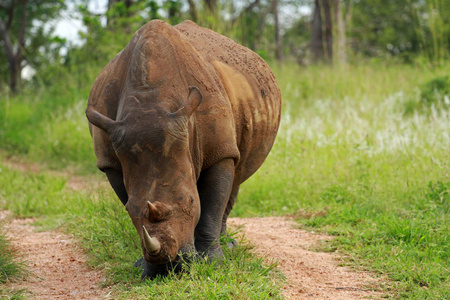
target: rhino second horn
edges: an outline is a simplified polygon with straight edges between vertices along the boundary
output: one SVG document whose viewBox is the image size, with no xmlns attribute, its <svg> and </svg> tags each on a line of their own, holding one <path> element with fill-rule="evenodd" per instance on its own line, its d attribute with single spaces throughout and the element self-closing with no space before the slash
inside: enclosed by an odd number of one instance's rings
<svg viewBox="0 0 450 300">
<path fill-rule="evenodd" d="M 151 237 L 148 232 L 144 226 L 142 226 L 143 230 L 143 234 L 144 244 L 146 251 L 150 254 L 156 254 L 160 252 L 161 247 L 160 243 L 157 238 Z"/>
<path fill-rule="evenodd" d="M 147 217 L 152 222 L 164 221 L 164 220 L 168 219 L 171 215 L 172 214 L 171 207 L 159 202 L 153 203 L 149 201 L 147 201 L 148 208 L 148 212 Z"/>
<path fill-rule="evenodd" d="M 156 206 L 152 203 L 149 201 L 147 201 L 149 212 L 150 216 L 154 216 L 156 215 L 158 210 Z"/>
</svg>

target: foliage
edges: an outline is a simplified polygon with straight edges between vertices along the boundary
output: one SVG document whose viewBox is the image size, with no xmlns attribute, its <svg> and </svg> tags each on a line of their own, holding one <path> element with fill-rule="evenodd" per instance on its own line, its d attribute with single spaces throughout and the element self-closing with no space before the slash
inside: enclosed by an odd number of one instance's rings
<svg viewBox="0 0 450 300">
<path fill-rule="evenodd" d="M 66 41 L 53 35 L 54 27 L 51 22 L 57 18 L 59 14 L 66 6 L 64 0 L 44 0 L 42 1 L 27 1 L 25 6 L 26 12 L 26 20 L 24 53 L 25 63 L 22 67 L 26 65 L 37 71 L 43 66 L 50 64 L 59 63 L 60 49 L 65 45 Z M 8 32 L 15 51 L 22 47 L 19 43 L 19 39 L 22 22 L 22 14 L 24 7 L 21 2 L 13 0 L 8 0 L 0 5 L 0 20 L 7 22 L 11 18 L 11 23 Z M 5 86 L 10 76 L 9 71 L 8 63 L 6 59 L 5 42 L 1 37 L 0 40 L 0 89 Z M 9 13 L 13 7 L 12 14 Z"/>
<path fill-rule="evenodd" d="M 94 14 L 88 9 L 90 0 L 82 0 L 78 10 L 86 30 L 80 31 L 80 37 L 84 43 L 80 46 L 53 35 L 54 21 L 65 8 L 68 1 L 59 0 L 36 1 L 27 1 L 27 36 L 25 48 L 26 64 L 36 71 L 33 86 L 64 85 L 69 76 L 75 76 L 84 83 L 93 79 L 88 77 L 91 69 L 97 70 L 104 65 L 125 46 L 137 29 L 151 19 L 163 19 L 174 25 L 185 19 L 195 19 L 198 24 L 205 26 L 230 37 L 261 54 L 266 60 L 275 57 L 275 32 L 271 0 L 241 1 L 189 1 L 189 7 L 179 0 L 165 1 L 146 0 L 134 1 L 131 6 L 127 6 L 124 1 L 117 1 L 103 14 Z M 374 0 L 362 1 L 340 0 L 346 23 L 347 48 L 353 62 L 365 58 L 376 57 L 380 58 L 397 57 L 406 62 L 421 61 L 443 64 L 450 48 L 450 2 L 443 0 L 409 0 L 389 1 L 382 4 Z M 279 1 L 281 18 L 286 17 L 286 21 L 282 25 L 283 41 L 282 45 L 285 56 L 303 64 L 309 63 L 309 44 L 311 37 L 311 15 L 306 12 L 313 11 L 313 1 L 293 0 L 295 1 Z M 21 8 L 15 9 L 10 32 L 13 42 L 17 46 L 17 37 L 19 33 Z M 0 85 L 4 86 L 8 79 L 8 65 L 5 60 L 0 66 Z M 7 0 L 0 11 L 0 17 L 5 20 L 12 2 Z M 287 12 L 299 11 L 300 7 L 302 12 L 294 17 Z M 3 47 L 0 48 L 0 58 L 6 58 Z M 215 2 L 213 11 L 209 7 L 210 2 Z"/>
<path fill-rule="evenodd" d="M 375 0 L 355 1 L 353 6 L 351 23 L 347 32 L 350 39 L 350 44 L 355 54 L 367 56 L 400 56 L 407 62 L 413 61 L 415 57 L 423 55 L 433 62 L 442 63 L 448 55 L 448 49 L 450 45 L 450 32 L 449 19 L 450 6 L 448 1 L 440 0 L 417 1 L 411 0 L 387 1 L 382 4 Z"/>
<path fill-rule="evenodd" d="M 370 0 L 366 1 L 358 1 L 354 3 L 352 20 L 349 36 L 354 52 L 369 56 L 392 55 L 401 55 L 406 56 L 419 51 L 419 42 L 415 31 L 415 27 L 410 0 L 388 1 L 381 5 L 375 0 Z"/>
<path fill-rule="evenodd" d="M 428 104 L 436 103 L 446 96 L 449 97 L 450 95 L 450 76 L 446 75 L 445 76 L 441 76 L 433 79 L 427 82 L 422 86 L 420 96 L 422 101 Z"/>
<path fill-rule="evenodd" d="M 439 112 L 443 110 L 447 110 L 450 106 L 450 78 L 447 74 L 443 76 L 439 76 L 428 81 L 421 85 L 420 90 L 419 97 L 415 97 L 405 103 L 405 115 L 411 115 L 415 113 L 420 113 L 431 114 L 435 115 L 440 113 Z"/>
</svg>

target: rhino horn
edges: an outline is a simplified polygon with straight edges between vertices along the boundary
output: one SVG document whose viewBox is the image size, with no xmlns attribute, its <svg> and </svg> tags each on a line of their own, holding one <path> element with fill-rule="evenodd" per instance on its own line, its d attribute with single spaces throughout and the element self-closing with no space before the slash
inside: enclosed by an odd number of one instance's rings
<svg viewBox="0 0 450 300">
<path fill-rule="evenodd" d="M 91 106 L 88 106 L 87 110 L 86 111 L 86 116 L 90 123 L 102 129 L 108 133 L 109 134 L 111 134 L 112 130 L 116 127 L 117 122 L 103 115 L 97 111 Z"/>
<path fill-rule="evenodd" d="M 150 236 L 148 232 L 144 226 L 142 226 L 143 230 L 143 240 L 146 251 L 150 254 L 155 254 L 159 253 L 160 249 L 161 249 L 161 245 L 157 238 L 153 237 Z"/>
<path fill-rule="evenodd" d="M 154 216 L 158 214 L 158 209 L 154 203 L 153 205 L 153 203 L 149 201 L 147 202 L 149 211 L 149 216 Z"/>
<path fill-rule="evenodd" d="M 162 203 L 158 202 L 155 204 L 149 201 L 147 201 L 148 207 L 148 217 L 150 221 L 162 221 L 170 217 L 171 213 L 171 208 L 168 206 Z"/>
</svg>

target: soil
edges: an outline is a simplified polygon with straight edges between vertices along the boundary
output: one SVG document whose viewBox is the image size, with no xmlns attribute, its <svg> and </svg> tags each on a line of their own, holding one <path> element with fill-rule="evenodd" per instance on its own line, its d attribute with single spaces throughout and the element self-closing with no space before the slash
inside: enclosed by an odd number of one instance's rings
<svg viewBox="0 0 450 300">
<path fill-rule="evenodd" d="M 316 234 L 298 229 L 294 221 L 281 217 L 267 217 L 263 218 L 230 218 L 228 226 L 241 228 L 244 236 L 254 247 L 255 253 L 265 258 L 268 263 L 277 262 L 277 267 L 286 277 L 282 295 L 287 299 L 368 299 L 379 298 L 384 295 L 377 288 L 387 279 L 376 278 L 369 273 L 341 266 L 342 259 L 339 255 L 310 250 L 323 241 L 329 240 L 333 237 Z M 87 267 L 86 256 L 71 237 L 58 231 L 38 232 L 35 226 L 30 225 L 34 219 L 14 219 L 6 212 L 0 212 L 0 219 L 9 219 L 6 228 L 12 244 L 24 255 L 30 275 L 21 281 L 8 283 L 6 288 L 16 290 L 27 289 L 30 299 L 110 299 L 110 289 L 101 285 L 105 280 L 103 272 Z M 106 183 L 65 174 L 68 179 L 67 186 L 75 190 L 92 188 Z M 39 166 L 8 160 L 4 164 L 23 171 L 38 173 L 40 170 Z"/>
<path fill-rule="evenodd" d="M 281 217 L 265 217 L 263 218 L 232 218 L 227 221 L 229 226 L 241 229 L 244 236 L 254 247 L 256 254 L 265 258 L 268 263 L 277 263 L 277 267 L 286 278 L 286 283 L 283 288 L 283 295 L 287 299 L 325 299 L 342 300 L 379 298 L 384 295 L 378 290 L 382 282 L 382 278 L 376 278 L 371 274 L 346 267 L 340 266 L 342 258 L 335 254 L 309 250 L 316 247 L 321 242 L 333 239 L 329 236 L 321 235 L 298 229 L 298 224 L 291 220 Z"/>
<path fill-rule="evenodd" d="M 74 299 L 109 299 L 109 289 L 101 287 L 105 279 L 102 271 L 92 269 L 87 266 L 85 254 L 77 246 L 74 240 L 69 236 L 57 231 L 39 232 L 30 224 L 34 222 L 32 218 L 22 219 L 13 219 L 8 212 L 1 211 L 0 218 L 6 222 L 5 230 L 12 245 L 22 256 L 27 266 L 26 270 L 30 273 L 22 280 L 7 283 L 4 288 L 15 291 L 26 290 L 25 295 L 30 299 L 61 299 L 65 300 Z"/>
</svg>

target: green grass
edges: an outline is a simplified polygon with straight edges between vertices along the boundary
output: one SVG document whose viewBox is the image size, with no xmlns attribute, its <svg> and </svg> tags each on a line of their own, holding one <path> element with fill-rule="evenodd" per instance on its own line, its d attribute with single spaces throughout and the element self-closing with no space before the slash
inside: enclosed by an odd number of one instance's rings
<svg viewBox="0 0 450 300">
<path fill-rule="evenodd" d="M 447 78 L 450 68 L 448 64 L 438 69 L 432 69 L 410 65 L 369 64 L 342 68 L 320 67 L 273 66 L 284 97 L 282 124 L 274 148 L 262 168 L 243 185 L 232 215 L 243 217 L 275 215 L 292 215 L 302 226 L 337 236 L 321 250 L 344 252 L 350 265 L 387 275 L 393 282 L 389 287 L 395 298 L 420 299 L 450 299 L 449 233 L 450 229 L 449 205 L 450 117 L 447 87 L 435 86 Z M 40 223 L 61 224 L 81 238 L 85 247 L 95 253 L 91 264 L 109 270 L 110 282 L 129 287 L 128 297 L 138 297 L 153 293 L 175 298 L 181 298 L 186 288 L 212 297 L 213 290 L 227 293 L 229 287 L 242 281 L 242 291 L 232 288 L 227 295 L 257 298 L 250 293 L 260 291 L 249 286 L 258 286 L 257 274 L 269 270 L 241 249 L 226 254 L 231 263 L 237 259 L 238 263 L 212 268 L 195 264 L 190 272 L 143 284 L 139 283 L 137 270 L 133 270 L 129 263 L 139 256 L 137 236 L 122 207 L 111 191 L 100 191 L 93 195 L 66 191 L 64 179 L 42 175 L 27 176 L 8 170 L 9 177 L 2 176 L 1 192 L 13 195 L 21 201 L 7 201 L 5 207 L 21 215 L 44 216 Z M 63 103 L 58 103 L 55 92 L 6 98 L 0 101 L 0 147 L 10 153 L 22 155 L 55 168 L 70 168 L 83 174 L 95 172 L 95 160 L 84 114 L 88 88 L 76 89 L 66 88 Z M 257 297 L 279 296 L 272 278 Z M 444 105 L 423 105 L 427 95 L 437 96 Z M 234 269 L 240 263 L 245 264 L 246 275 L 241 278 L 242 269 Z M 20 186 L 27 186 L 26 193 L 14 191 Z M 213 289 L 215 284 L 224 288 Z M 14 187 L 9 183 L 18 181 Z"/>
<path fill-rule="evenodd" d="M 4 233 L 3 225 L 2 223 L 2 228 L 0 234 L 0 284 L 9 281 L 22 277 L 26 273 L 23 267 L 23 263 L 19 261 L 18 256 L 16 252 L 11 246 Z"/>
<path fill-rule="evenodd" d="M 23 278 L 26 274 L 26 269 L 23 262 L 20 261 L 20 254 L 13 248 L 8 240 L 5 236 L 4 228 L 4 224 L 0 224 L 0 284 L 3 284 L 7 282 L 17 280 Z M 22 299 L 24 295 L 24 290 L 12 291 L 0 286 L 0 299 Z"/>
<path fill-rule="evenodd" d="M 282 276 L 273 269 L 273 265 L 266 266 L 260 258 L 256 258 L 243 240 L 238 248 L 230 250 L 224 247 L 226 259 L 221 265 L 199 262 L 184 266 L 187 271 L 180 274 L 171 274 L 167 277 L 145 282 L 140 281 L 141 271 L 131 265 L 142 256 L 139 238 L 125 209 L 112 191 L 100 189 L 94 193 L 74 191 L 66 187 L 66 182 L 63 178 L 43 172 L 39 174 L 28 174 L 0 165 L 2 171 L 0 179 L 0 188 L 2 199 L 1 208 L 9 210 L 21 217 L 33 217 L 38 218 L 37 224 L 47 229 L 60 228 L 74 234 L 89 254 L 91 267 L 105 270 L 108 277 L 106 284 L 113 286 L 115 299 L 197 299 L 201 298 L 214 299 L 279 299 Z"/>
</svg>

